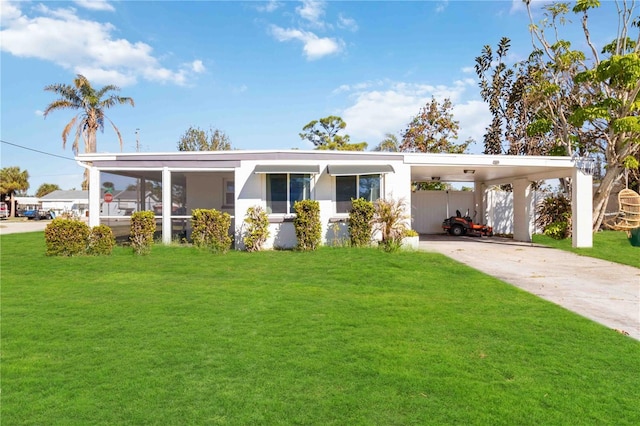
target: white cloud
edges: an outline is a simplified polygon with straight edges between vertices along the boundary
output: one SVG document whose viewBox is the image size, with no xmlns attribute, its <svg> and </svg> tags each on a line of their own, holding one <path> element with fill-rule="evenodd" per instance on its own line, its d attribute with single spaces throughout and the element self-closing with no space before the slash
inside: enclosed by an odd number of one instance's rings
<svg viewBox="0 0 640 426">
<path fill-rule="evenodd" d="M 111 12 L 115 11 L 115 8 L 105 0 L 75 0 L 75 3 L 81 7 L 88 9 L 100 11 L 111 11 Z"/>
<path fill-rule="evenodd" d="M 440 13 L 444 11 L 447 8 L 449 0 L 440 0 L 437 5 L 435 11 L 437 12 L 435 13 Z"/>
<path fill-rule="evenodd" d="M 278 41 L 284 41 L 297 40 L 303 42 L 303 50 L 308 60 L 314 60 L 332 54 L 340 52 L 344 46 L 342 40 L 325 37 L 321 38 L 311 32 L 295 29 L 286 29 L 273 25 L 271 25 L 271 32 Z"/>
<path fill-rule="evenodd" d="M 37 116 L 44 116 L 44 112 L 41 110 L 37 110 L 33 112 L 35 113 L 34 114 Z"/>
<path fill-rule="evenodd" d="M 341 14 L 339 14 L 338 19 L 338 27 L 341 28 L 349 30 L 353 32 L 357 31 L 359 27 L 354 19 L 348 18 L 344 16 Z"/>
<path fill-rule="evenodd" d="M 20 18 L 21 14 L 20 9 L 14 4 L 3 0 L 0 4 L 0 23 L 4 28 L 10 22 L 16 19 Z"/>
<path fill-rule="evenodd" d="M 486 127 L 490 124 L 492 117 L 487 104 L 479 100 L 471 100 L 454 105 L 452 110 L 454 119 L 460 121 L 459 141 L 464 141 L 470 138 L 474 139 L 481 147 Z"/>
<path fill-rule="evenodd" d="M 205 71 L 205 68 L 203 62 L 200 60 L 194 60 L 190 65 L 192 69 L 195 73 L 201 73 Z"/>
<path fill-rule="evenodd" d="M 231 87 L 232 92 L 235 94 L 241 94 L 247 92 L 249 88 L 248 87 L 247 85 L 243 84 L 242 85 L 233 87 Z"/>
<path fill-rule="evenodd" d="M 268 13 L 272 12 L 276 10 L 283 5 L 282 4 L 282 3 L 276 0 L 270 0 L 263 4 L 259 4 L 256 8 L 258 11 L 263 12 L 268 12 Z"/>
<path fill-rule="evenodd" d="M 521 0 L 512 0 L 511 3 L 510 14 L 522 12 L 526 12 L 527 8 L 525 3 Z M 530 5 L 533 10 L 539 9 L 548 4 L 555 3 L 555 0 L 530 0 Z"/>
<path fill-rule="evenodd" d="M 32 17 L 22 14 L 18 8 L 8 2 L 2 2 L 2 30 L 0 34 L 2 41 L 1 49 L 15 56 L 41 59 L 52 62 L 62 67 L 84 75 L 92 81 L 97 83 L 123 86 L 134 84 L 140 77 L 149 80 L 163 82 L 170 82 L 181 85 L 186 84 L 194 73 L 204 72 L 204 67 L 201 61 L 197 60 L 178 70 L 173 70 L 163 67 L 153 53 L 153 48 L 146 43 L 114 38 L 112 34 L 116 29 L 112 24 L 82 19 L 78 17 L 74 9 L 51 9 L 41 3 L 34 9 L 41 15 Z"/>
<path fill-rule="evenodd" d="M 384 85 L 386 83 L 380 79 L 376 81 L 369 81 L 358 83 L 352 85 L 344 84 L 333 90 L 332 94 L 336 95 L 341 93 L 350 92 L 360 92 L 366 89 L 377 86 L 379 87 Z"/>
<path fill-rule="evenodd" d="M 302 6 L 297 7 L 296 11 L 300 17 L 306 20 L 310 24 L 314 26 L 320 27 L 324 27 L 324 23 L 322 19 L 325 13 L 325 4 L 323 1 L 309 0 L 302 0 Z"/>
<path fill-rule="evenodd" d="M 486 104 L 478 100 L 465 100 L 466 90 L 475 83 L 472 79 L 454 81 L 451 85 L 432 85 L 398 82 L 375 82 L 378 86 L 372 91 L 373 84 L 369 83 L 364 84 L 364 89 L 354 89 L 360 85 L 344 85 L 337 89 L 334 93 L 350 92 L 351 105 L 338 113 L 348 125 L 346 131 L 356 141 L 367 141 L 371 147 L 383 140 L 386 133 L 400 134 L 405 128 L 409 121 L 419 112 L 420 108 L 429 102 L 433 95 L 439 102 L 448 97 L 452 102 L 454 119 L 460 121 L 459 141 L 464 141 L 470 137 L 481 143 L 486 126 L 490 123 L 491 117 Z M 385 85 L 387 89 L 379 88 L 379 85 Z"/>
</svg>

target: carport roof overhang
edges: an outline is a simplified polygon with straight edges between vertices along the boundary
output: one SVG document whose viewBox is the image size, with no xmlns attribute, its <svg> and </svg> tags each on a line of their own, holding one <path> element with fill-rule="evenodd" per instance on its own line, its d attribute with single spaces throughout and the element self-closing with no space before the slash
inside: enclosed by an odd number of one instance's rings
<svg viewBox="0 0 640 426">
<path fill-rule="evenodd" d="M 497 185 L 511 183 L 515 180 L 524 179 L 535 181 L 558 178 L 571 177 L 575 168 L 575 163 L 571 157 L 514 156 L 498 155 L 440 154 L 436 155 L 412 154 L 405 154 L 404 161 L 411 166 L 411 179 L 415 182 L 435 181 L 450 182 L 467 182 L 482 183 L 486 185 Z"/>
</svg>

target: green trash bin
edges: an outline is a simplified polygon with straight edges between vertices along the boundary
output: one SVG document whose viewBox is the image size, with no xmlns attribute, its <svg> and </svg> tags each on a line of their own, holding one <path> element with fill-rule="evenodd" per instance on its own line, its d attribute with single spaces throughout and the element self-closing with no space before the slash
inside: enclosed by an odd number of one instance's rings
<svg viewBox="0 0 640 426">
<path fill-rule="evenodd" d="M 640 247 L 640 228 L 636 228 L 631 230 L 631 235 L 629 239 L 632 246 L 639 247 Z"/>
</svg>

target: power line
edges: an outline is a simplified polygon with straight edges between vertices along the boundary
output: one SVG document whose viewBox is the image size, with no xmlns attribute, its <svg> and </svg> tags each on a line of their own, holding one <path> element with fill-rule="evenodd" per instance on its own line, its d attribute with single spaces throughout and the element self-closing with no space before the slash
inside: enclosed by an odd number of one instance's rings
<svg viewBox="0 0 640 426">
<path fill-rule="evenodd" d="M 70 160 L 75 162 L 75 159 L 54 154 L 38 150 L 20 145 L 6 141 L 2 140 L 0 140 L 0 142 L 20 148 L 27 150 L 33 151 L 38 153 L 67 160 Z"/>
</svg>

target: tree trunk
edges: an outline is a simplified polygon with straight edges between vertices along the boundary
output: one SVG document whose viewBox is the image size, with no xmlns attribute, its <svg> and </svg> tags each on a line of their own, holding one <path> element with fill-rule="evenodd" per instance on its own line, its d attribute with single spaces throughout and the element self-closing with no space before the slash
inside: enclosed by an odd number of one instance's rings
<svg viewBox="0 0 640 426">
<path fill-rule="evenodd" d="M 10 206 L 11 204 L 10 211 L 10 218 L 15 218 L 16 208 L 15 192 L 11 192 L 10 197 Z"/>
<path fill-rule="evenodd" d="M 611 165 L 606 169 L 606 173 L 594 195 L 593 202 L 593 210 L 592 223 L 594 232 L 598 231 L 604 219 L 608 201 L 614 186 L 620 179 L 622 175 L 620 165 Z"/>
</svg>

